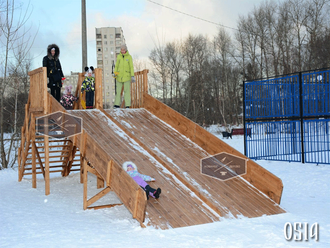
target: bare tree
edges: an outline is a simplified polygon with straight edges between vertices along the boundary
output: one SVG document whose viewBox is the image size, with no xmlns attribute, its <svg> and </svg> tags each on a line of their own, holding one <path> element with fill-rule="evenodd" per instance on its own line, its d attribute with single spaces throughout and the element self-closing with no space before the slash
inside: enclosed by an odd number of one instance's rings
<svg viewBox="0 0 330 248">
<path fill-rule="evenodd" d="M 0 159 L 1 164 L 0 168 L 7 168 L 14 165 L 16 157 L 12 158 L 11 154 L 13 145 L 13 141 L 19 132 L 17 126 L 18 122 L 17 111 L 17 100 L 19 95 L 17 91 L 20 79 L 17 78 L 19 68 L 28 64 L 24 62 L 33 42 L 33 38 L 29 34 L 30 30 L 26 28 L 26 23 L 32 12 L 28 4 L 24 9 L 22 4 L 17 6 L 14 0 L 8 1 L 1 3 L 2 10 L 0 11 L 1 19 L 0 28 L 1 26 L 0 38 L 1 44 L 1 60 L 0 62 L 3 66 L 0 71 L 2 78 L 0 85 Z M 15 109 L 14 128 L 9 136 L 10 144 L 6 144 L 6 140 L 4 139 L 5 127 L 5 123 L 8 123 L 8 119 L 4 119 L 5 113 L 5 100 L 6 94 L 8 95 L 14 91 L 15 99 Z"/>
<path fill-rule="evenodd" d="M 178 42 L 172 42 L 167 44 L 165 48 L 165 55 L 167 60 L 167 64 L 169 69 L 171 85 L 170 94 L 171 102 L 172 104 L 172 88 L 175 88 L 175 101 L 174 105 L 176 109 L 182 110 L 181 107 L 180 101 L 182 96 L 181 88 L 182 77 L 184 62 L 182 54 L 182 48 L 180 43 Z"/>
</svg>

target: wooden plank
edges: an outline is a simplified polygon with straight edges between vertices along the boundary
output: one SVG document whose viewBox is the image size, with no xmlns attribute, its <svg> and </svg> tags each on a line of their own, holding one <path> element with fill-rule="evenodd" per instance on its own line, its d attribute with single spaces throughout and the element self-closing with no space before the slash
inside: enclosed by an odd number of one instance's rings
<svg viewBox="0 0 330 248">
<path fill-rule="evenodd" d="M 95 195 L 91 198 L 87 200 L 87 207 L 91 205 L 111 191 L 110 187 L 107 187 Z"/>
<path fill-rule="evenodd" d="M 83 181 L 84 185 L 83 190 L 83 209 L 86 210 L 87 208 L 87 191 L 88 175 L 88 167 L 87 162 L 84 158 L 83 163 L 84 170 L 83 177 Z"/>
<path fill-rule="evenodd" d="M 30 77 L 36 74 L 42 73 L 44 71 L 42 67 L 40 67 L 32 71 L 29 71 L 28 74 Z"/>
<path fill-rule="evenodd" d="M 124 205 L 121 203 L 117 204 L 110 204 L 106 205 L 94 206 L 89 206 L 88 209 L 94 209 L 96 210 L 105 208 L 109 208 L 117 206 Z"/>
<path fill-rule="evenodd" d="M 103 95 L 102 84 L 102 69 L 100 68 L 96 68 L 95 71 L 95 108 L 99 109 L 102 108 L 103 108 L 103 98 L 102 93 Z"/>
<path fill-rule="evenodd" d="M 111 168 L 113 165 L 113 160 L 110 160 L 108 163 L 107 169 L 107 173 L 106 182 L 107 187 L 110 187 L 111 185 Z"/>
<path fill-rule="evenodd" d="M 34 126 L 33 124 L 34 128 L 32 128 L 32 138 L 31 136 L 32 142 L 32 187 L 35 188 L 37 187 L 36 172 L 36 149 L 33 145 L 35 141 L 35 124 Z M 31 122 L 35 122 L 35 119 L 32 113 L 31 118 Z"/>
<path fill-rule="evenodd" d="M 83 174 L 84 170 L 83 161 L 84 160 L 82 154 L 80 154 L 80 165 L 81 163 L 80 172 L 80 183 L 83 183 L 84 181 L 84 175 Z"/>
</svg>

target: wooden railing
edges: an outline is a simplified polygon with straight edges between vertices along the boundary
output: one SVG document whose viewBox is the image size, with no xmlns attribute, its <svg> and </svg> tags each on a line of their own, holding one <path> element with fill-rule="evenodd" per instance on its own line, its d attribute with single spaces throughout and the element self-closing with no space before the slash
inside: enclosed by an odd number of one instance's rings
<svg viewBox="0 0 330 248">
<path fill-rule="evenodd" d="M 136 82 L 131 84 L 131 107 L 134 108 L 139 108 L 143 107 L 144 103 L 144 93 L 148 93 L 148 74 L 149 70 L 145 69 L 145 70 L 137 72 L 135 72 L 135 76 Z"/>
</svg>

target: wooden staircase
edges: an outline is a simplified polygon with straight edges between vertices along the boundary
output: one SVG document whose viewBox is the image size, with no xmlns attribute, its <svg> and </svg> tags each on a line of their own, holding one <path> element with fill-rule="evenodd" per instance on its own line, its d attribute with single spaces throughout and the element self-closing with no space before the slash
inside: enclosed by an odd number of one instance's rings
<svg viewBox="0 0 330 248">
<path fill-rule="evenodd" d="M 42 175 L 46 183 L 46 194 L 49 194 L 49 173 L 60 173 L 64 177 L 69 175 L 73 171 L 81 171 L 81 155 L 79 150 L 75 143 L 75 139 L 65 137 L 60 127 L 55 124 L 50 118 L 48 121 L 48 125 L 54 133 L 51 136 L 43 135 L 43 130 L 39 126 L 44 122 L 36 121 L 38 117 L 42 117 L 54 112 L 67 112 L 47 91 L 45 87 L 46 76 L 45 68 L 41 68 L 29 73 L 31 79 L 30 92 L 27 104 L 25 106 L 25 117 L 23 126 L 21 132 L 21 144 L 18 150 L 18 180 L 21 181 L 24 176 L 32 177 L 32 187 L 36 189 L 37 179 L 37 175 Z M 43 94 L 39 94 L 39 98 L 35 97 L 35 92 L 43 92 Z"/>
<path fill-rule="evenodd" d="M 25 176 L 32 176 L 32 183 L 33 187 L 36 187 L 36 175 L 42 174 L 45 179 L 45 163 L 47 158 L 49 161 L 49 173 L 60 173 L 64 177 L 69 175 L 71 171 L 80 171 L 80 154 L 79 149 L 75 146 L 71 140 L 60 134 L 54 134 L 48 138 L 49 145 L 48 146 L 48 155 L 46 158 L 45 147 L 45 136 L 35 131 L 37 126 L 34 115 L 40 115 L 37 113 L 31 113 L 32 121 L 30 116 L 30 130 L 22 129 L 22 136 L 27 137 L 26 139 L 22 140 L 20 151 L 22 160 L 19 163 L 20 172 L 19 181 Z M 61 133 L 60 127 L 55 127 L 51 129 L 55 132 Z M 51 126 L 51 121 L 49 121 L 49 125 Z M 36 130 L 40 131 L 42 130 L 38 129 Z"/>
<path fill-rule="evenodd" d="M 49 152 L 50 156 L 48 156 L 50 165 L 49 168 L 49 173 L 61 173 L 62 176 L 68 176 L 71 171 L 80 171 L 80 163 L 80 156 L 79 149 L 73 145 L 72 141 L 68 139 L 60 139 L 62 140 L 54 139 L 50 139 Z M 26 155 L 25 162 L 23 170 L 23 176 L 32 175 L 32 170 L 33 156 L 37 155 L 36 156 L 36 174 L 45 174 L 44 170 L 45 158 L 45 150 L 44 139 L 41 137 L 34 142 L 29 146 L 28 151 Z M 33 155 L 32 149 L 35 149 L 35 155 Z"/>
</svg>

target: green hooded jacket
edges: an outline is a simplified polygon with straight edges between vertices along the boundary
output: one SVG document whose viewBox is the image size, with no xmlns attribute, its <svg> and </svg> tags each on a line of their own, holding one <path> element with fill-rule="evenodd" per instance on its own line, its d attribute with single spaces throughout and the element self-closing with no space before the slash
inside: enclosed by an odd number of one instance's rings
<svg viewBox="0 0 330 248">
<path fill-rule="evenodd" d="M 118 72 L 117 79 L 118 82 L 124 82 L 131 81 L 131 77 L 134 76 L 134 71 L 132 58 L 128 51 L 127 50 L 125 54 L 122 54 L 121 51 L 117 57 L 117 59 L 115 67 L 115 72 Z"/>
</svg>

